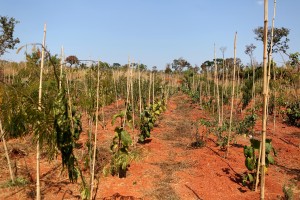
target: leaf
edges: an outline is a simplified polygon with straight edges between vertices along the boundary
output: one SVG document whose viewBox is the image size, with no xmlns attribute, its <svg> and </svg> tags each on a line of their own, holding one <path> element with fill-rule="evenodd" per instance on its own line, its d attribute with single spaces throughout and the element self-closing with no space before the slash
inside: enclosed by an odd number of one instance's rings
<svg viewBox="0 0 300 200">
<path fill-rule="evenodd" d="M 251 157 L 252 158 L 254 153 L 254 149 L 250 146 L 244 146 L 244 156 L 247 157 Z"/>
<path fill-rule="evenodd" d="M 247 169 L 251 171 L 254 170 L 255 166 L 255 160 L 254 162 L 253 158 L 251 158 L 247 157 L 245 161 L 245 165 L 247 168 Z"/>
<path fill-rule="evenodd" d="M 121 111 L 121 112 L 114 115 L 113 114 L 112 121 L 112 125 L 114 125 L 117 118 L 123 119 L 125 115 L 125 111 Z"/>
<path fill-rule="evenodd" d="M 270 154 L 270 153 L 272 149 L 272 147 L 271 143 L 267 143 L 264 145 L 266 145 L 265 149 L 266 148 L 265 150 L 266 154 Z"/>
<path fill-rule="evenodd" d="M 250 138 L 251 145 L 253 148 L 258 149 L 260 148 L 260 141 L 256 139 L 252 138 L 251 140 Z"/>
<path fill-rule="evenodd" d="M 266 159 L 268 164 L 274 164 L 275 162 L 273 157 L 269 154 L 267 155 L 267 159 Z"/>
<path fill-rule="evenodd" d="M 123 130 L 121 134 L 121 139 L 123 146 L 129 147 L 127 146 L 131 145 L 132 141 L 130 135 L 127 131 Z"/>
<path fill-rule="evenodd" d="M 248 173 L 249 182 L 251 183 L 255 180 L 254 179 L 252 175 L 252 174 Z"/>
</svg>

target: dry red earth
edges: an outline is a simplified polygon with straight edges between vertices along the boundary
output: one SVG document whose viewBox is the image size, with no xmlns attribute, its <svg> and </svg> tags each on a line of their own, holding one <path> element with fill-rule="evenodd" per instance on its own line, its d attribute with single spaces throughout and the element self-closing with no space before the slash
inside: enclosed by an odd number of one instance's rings
<svg viewBox="0 0 300 200">
<path fill-rule="evenodd" d="M 259 199 L 260 194 L 251 190 L 247 187 L 242 185 L 242 176 L 246 169 L 244 164 L 243 145 L 249 145 L 249 139 L 241 136 L 237 137 L 237 144 L 231 146 L 228 159 L 224 159 L 224 152 L 216 144 L 214 135 L 210 134 L 206 141 L 206 146 L 198 149 L 191 148 L 190 144 L 194 141 L 195 129 L 192 123 L 201 118 L 209 119 L 210 114 L 200 108 L 196 104 L 192 104 L 188 97 L 182 94 L 171 98 L 169 102 L 167 111 L 160 117 L 158 124 L 151 134 L 151 139 L 145 144 L 137 144 L 134 151 L 136 159 L 131 164 L 127 173 L 127 178 L 121 178 L 109 176 L 105 178 L 102 174 L 102 167 L 110 161 L 109 145 L 114 134 L 112 125 L 107 122 L 107 130 L 99 130 L 98 137 L 98 146 L 99 150 L 97 168 L 100 175 L 95 185 L 97 189 L 96 199 L 180 199 L 188 200 L 203 199 L 250 199 Z M 268 138 L 272 138 L 273 145 L 277 151 L 276 164 L 269 167 L 266 178 L 266 199 L 282 199 L 284 195 L 282 189 L 285 184 L 293 183 L 294 198 L 299 200 L 300 176 L 300 129 L 286 125 L 278 120 L 275 134 L 271 123 L 268 132 Z M 14 165 L 14 172 L 30 181 L 26 186 L 2 188 L 0 190 L 0 199 L 34 199 L 35 187 L 35 146 L 29 136 L 28 137 L 9 141 L 8 146 Z M 62 167 L 59 159 L 49 163 L 44 156 L 41 162 L 42 173 L 41 188 L 43 199 L 80 199 L 79 184 L 70 183 L 65 172 L 61 173 Z M 0 169 L 0 183 L 2 187 L 9 179 L 9 175 L 3 148 L 1 148 Z M 84 131 L 80 140 L 82 147 L 75 152 L 81 164 L 85 156 L 86 150 L 85 143 L 87 139 L 87 126 L 84 122 Z M 116 105 L 114 104 L 105 108 L 106 118 L 111 120 L 111 116 L 117 112 Z M 257 122 L 256 131 L 261 130 L 260 121 Z M 203 132 L 205 128 L 201 127 L 199 132 Z M 88 169 L 84 173 L 88 178 Z"/>
</svg>

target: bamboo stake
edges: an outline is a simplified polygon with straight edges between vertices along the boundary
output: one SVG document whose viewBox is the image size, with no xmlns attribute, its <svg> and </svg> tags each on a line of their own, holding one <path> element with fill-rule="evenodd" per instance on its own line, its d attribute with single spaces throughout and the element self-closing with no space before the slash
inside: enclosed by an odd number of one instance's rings
<svg viewBox="0 0 300 200">
<path fill-rule="evenodd" d="M 5 155 L 7 159 L 9 171 L 12 183 L 16 182 L 15 181 L 14 175 L 12 171 L 11 163 L 10 158 L 8 152 L 7 146 L 4 133 L 2 126 L 2 123 L 0 119 L 0 132 L 3 143 L 4 148 L 5 152 Z"/>
<path fill-rule="evenodd" d="M 229 153 L 229 147 L 231 135 L 232 120 L 233 114 L 234 95 L 235 85 L 235 79 L 236 63 L 236 44 L 237 36 L 237 32 L 235 33 L 234 42 L 234 62 L 233 69 L 232 86 L 231 103 L 230 117 L 229 128 L 228 139 L 227 144 L 227 148 L 225 156 L 225 158 L 227 158 Z"/>
<path fill-rule="evenodd" d="M 132 111 L 132 130 L 134 134 L 135 124 L 135 115 L 134 111 L 135 109 L 134 104 L 134 100 L 133 91 L 134 93 L 133 88 L 133 66 L 135 65 L 133 65 L 130 71 L 130 79 L 131 95 Z M 133 62 L 134 64 L 134 61 Z"/>
<path fill-rule="evenodd" d="M 117 87 L 115 75 L 114 70 L 112 70 L 112 74 L 114 83 L 115 88 L 114 86 L 115 92 L 115 94 L 117 107 L 118 109 L 118 100 Z"/>
<path fill-rule="evenodd" d="M 237 84 L 236 88 L 237 86 L 236 93 L 236 113 L 238 110 L 238 106 L 239 92 L 240 79 L 239 76 L 240 71 L 240 67 L 241 66 L 237 65 L 237 82 L 236 86 Z"/>
<path fill-rule="evenodd" d="M 255 97 L 256 99 L 255 90 L 255 66 L 253 60 L 253 55 L 251 55 L 251 64 L 252 62 L 251 66 L 252 64 L 253 78 L 253 84 L 252 82 L 253 86 L 253 91 L 252 95 L 253 101 L 253 106 L 252 109 L 253 107 L 253 111 L 254 113 L 255 105 Z M 254 130 L 253 131 L 254 133 Z"/>
<path fill-rule="evenodd" d="M 40 77 L 39 86 L 38 105 L 38 110 L 41 111 L 42 107 L 42 83 L 43 73 L 44 63 L 45 49 L 46 31 L 46 24 L 44 24 L 44 32 L 42 50 L 41 64 L 40 71 Z M 37 169 L 36 170 L 36 199 L 39 200 L 41 199 L 40 188 L 40 142 L 39 133 L 37 133 L 37 145 L 36 165 Z"/>
<path fill-rule="evenodd" d="M 215 81 L 216 87 L 217 103 L 218 119 L 218 126 L 221 126 L 221 120 L 220 105 L 219 93 L 218 78 L 218 68 L 216 60 L 216 52 L 215 43 L 214 45 L 214 66 L 215 70 L 214 71 Z"/>
<path fill-rule="evenodd" d="M 276 13 L 276 0 L 274 0 L 273 16 L 272 21 L 271 35 L 271 39 L 270 50 L 268 60 L 268 86 L 270 81 L 271 76 L 270 75 L 271 71 L 272 55 L 272 50 L 274 34 L 274 24 Z M 275 125 L 276 121 L 275 110 L 276 98 L 274 96 L 274 110 L 273 113 L 274 114 L 273 121 L 274 133 L 275 131 Z M 273 78 L 274 80 L 274 84 L 275 82 L 275 66 L 273 66 L 274 78 Z M 276 91 L 274 89 L 274 95 L 275 96 Z M 269 90 L 269 87 L 268 88 Z"/>
<path fill-rule="evenodd" d="M 60 68 L 60 72 L 59 87 L 59 91 L 61 89 L 62 81 L 63 66 L 64 58 L 64 49 L 62 45 L 61 50 L 61 59 Z"/>
<path fill-rule="evenodd" d="M 97 84 L 96 99 L 96 114 L 95 112 L 96 117 L 94 138 L 94 142 L 93 157 L 92 174 L 91 179 L 90 196 L 90 200 L 94 199 L 93 198 L 93 194 L 94 180 L 94 176 L 95 164 L 96 158 L 97 140 L 98 122 L 98 118 L 99 110 L 98 112 L 99 106 L 99 96 L 100 78 L 100 72 L 99 68 L 100 62 L 98 62 L 97 80 Z"/>
<path fill-rule="evenodd" d="M 141 76 L 140 63 L 138 65 L 139 81 L 139 87 L 138 85 L 139 89 L 139 110 L 141 116 L 142 110 L 142 101 L 141 97 L 142 99 L 141 94 Z"/>
<path fill-rule="evenodd" d="M 257 190 L 257 189 L 259 181 L 260 166 L 261 159 L 262 145 L 261 141 L 260 143 L 259 152 L 258 162 L 256 174 L 255 189 L 256 192 Z"/>
<path fill-rule="evenodd" d="M 262 145 L 262 150 L 261 171 L 261 183 L 260 200 L 264 200 L 265 196 L 265 148 L 266 150 L 265 142 L 266 138 L 267 118 L 267 107 L 268 101 L 267 103 L 268 94 L 268 90 L 267 69 L 267 47 L 268 27 L 268 0 L 264 0 L 264 30 L 263 45 L 264 43 L 263 50 L 263 100 L 263 108 L 262 129 L 262 141 L 261 139 Z"/>
<path fill-rule="evenodd" d="M 154 105 L 155 99 L 155 93 L 154 95 L 155 89 L 155 72 L 153 72 L 153 76 L 152 80 L 153 84 L 153 98 L 152 101 Z"/>
<path fill-rule="evenodd" d="M 149 79 L 149 88 L 148 101 L 148 106 L 150 106 L 151 98 L 151 79 L 152 73 L 150 70 Z"/>
<path fill-rule="evenodd" d="M 200 103 L 199 101 L 201 108 L 202 106 L 202 87 L 201 74 L 199 76 L 200 84 L 199 88 L 200 86 L 199 93 L 199 97 Z"/>
<path fill-rule="evenodd" d="M 125 114 L 124 116 L 126 116 L 127 112 L 128 105 L 129 101 L 130 85 L 129 78 L 130 74 L 129 76 L 130 65 L 131 67 L 130 58 L 129 56 L 128 58 L 128 62 L 127 77 L 127 84 L 126 99 Z M 124 117 L 123 123 L 123 127 L 125 127 L 126 119 L 126 117 Z"/>
<path fill-rule="evenodd" d="M 226 47 L 221 47 L 220 49 L 222 53 L 222 59 L 223 57 L 222 64 L 222 87 L 221 102 L 221 122 L 223 125 L 224 117 L 224 92 L 225 84 L 224 86 L 225 82 L 225 63 L 224 56 L 226 49 Z"/>
</svg>

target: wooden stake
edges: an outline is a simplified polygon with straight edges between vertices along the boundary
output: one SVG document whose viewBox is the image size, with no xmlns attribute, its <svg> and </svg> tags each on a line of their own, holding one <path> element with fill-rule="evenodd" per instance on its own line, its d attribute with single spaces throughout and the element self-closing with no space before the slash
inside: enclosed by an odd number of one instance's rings
<svg viewBox="0 0 300 200">
<path fill-rule="evenodd" d="M 16 182 L 15 181 L 14 175 L 12 171 L 11 162 L 10 160 L 8 151 L 5 138 L 4 132 L 2 127 L 2 123 L 0 119 L 0 132 L 3 143 L 4 148 L 5 152 L 5 155 L 7 159 L 9 170 L 10 175 L 12 183 Z"/>
<path fill-rule="evenodd" d="M 42 107 L 42 85 L 43 71 L 44 65 L 45 49 L 46 31 L 46 24 L 44 24 L 44 33 L 42 47 L 42 55 L 41 59 L 40 76 L 39 86 L 38 105 L 38 110 L 41 111 Z M 36 170 L 36 199 L 39 200 L 41 199 L 40 188 L 40 142 L 39 133 L 37 133 L 37 146 L 36 165 L 37 169 Z"/>
<path fill-rule="evenodd" d="M 139 81 L 138 84 L 139 82 L 139 110 L 141 116 L 142 110 L 142 104 L 141 89 L 141 76 L 140 63 L 138 65 Z"/>
<path fill-rule="evenodd" d="M 236 62 L 236 44 L 237 36 L 237 32 L 235 33 L 234 42 L 234 64 L 233 69 L 232 86 L 231 103 L 230 117 L 229 128 L 228 139 L 227 144 L 227 148 L 225 156 L 225 158 L 227 158 L 229 153 L 229 147 L 231 136 L 232 119 L 233 115 L 233 111 L 234 97 L 235 81 Z"/>
<path fill-rule="evenodd" d="M 267 50 L 268 28 L 268 0 L 264 0 L 264 30 L 263 45 L 264 43 L 263 50 L 263 106 L 262 127 L 262 141 L 261 139 L 262 145 L 262 150 L 261 171 L 261 187 L 260 196 L 261 200 L 264 200 L 265 194 L 265 148 L 266 150 L 265 142 L 266 138 L 267 120 L 267 107 L 268 101 L 267 103 L 268 93 L 268 89 L 267 68 L 267 60 L 268 54 Z"/>
<path fill-rule="evenodd" d="M 216 60 L 216 52 L 215 43 L 214 46 L 214 68 L 215 68 L 214 72 L 216 88 L 217 104 L 218 120 L 218 126 L 221 126 L 221 121 L 220 106 L 219 92 L 218 79 L 218 68 Z"/>
<path fill-rule="evenodd" d="M 97 83 L 96 100 L 96 111 L 95 113 L 96 117 L 94 139 L 93 157 L 92 173 L 91 178 L 90 196 L 90 200 L 94 199 L 93 198 L 93 194 L 94 180 L 94 175 L 96 158 L 97 140 L 98 125 L 99 105 L 99 96 L 100 78 L 100 69 L 99 71 L 100 62 L 98 62 L 97 79 Z"/>
<path fill-rule="evenodd" d="M 64 60 L 64 49 L 62 45 L 61 50 L 61 56 L 60 71 L 60 75 L 59 79 L 60 77 L 59 82 L 59 91 L 61 89 L 62 81 L 63 66 Z"/>
</svg>

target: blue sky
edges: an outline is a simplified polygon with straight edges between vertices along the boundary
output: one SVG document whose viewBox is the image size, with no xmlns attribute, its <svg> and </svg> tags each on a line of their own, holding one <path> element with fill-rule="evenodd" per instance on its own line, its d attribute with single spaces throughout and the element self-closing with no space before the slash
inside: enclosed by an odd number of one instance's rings
<svg viewBox="0 0 300 200">
<path fill-rule="evenodd" d="M 149 68 L 156 66 L 160 69 L 164 69 L 166 64 L 171 62 L 175 59 L 182 57 L 189 61 L 192 65 L 201 65 L 204 61 L 213 59 L 215 42 L 217 51 L 217 57 L 221 57 L 220 47 L 227 47 L 224 57 L 233 57 L 233 45 L 234 33 L 238 31 L 237 50 L 237 55 L 246 65 L 249 61 L 249 57 L 244 53 L 245 45 L 252 43 L 258 46 L 254 53 L 257 61 L 262 62 L 262 42 L 255 41 L 253 29 L 259 26 L 263 26 L 263 1 L 259 0 L 125 0 L 53 0 L 46 1 L 36 0 L 0 0 L 0 15 L 13 17 L 21 22 L 16 26 L 15 36 L 19 38 L 21 42 L 18 46 L 35 42 L 42 42 L 44 23 L 47 23 L 47 35 L 46 44 L 52 54 L 59 54 L 61 46 L 64 46 L 66 56 L 75 55 L 80 59 L 102 60 L 111 64 L 115 62 L 122 64 L 127 63 L 128 56 L 136 61 L 146 64 Z M 289 52 L 300 52 L 300 0 L 277 0 L 277 7 L 275 23 L 276 27 L 286 27 L 290 29 Z M 4 55 L 2 59 L 17 61 L 24 60 L 24 51 L 17 54 L 15 50 Z M 273 1 L 269 0 L 270 23 L 273 12 Z M 275 55 L 275 61 L 281 66 L 282 60 L 279 55 Z"/>
</svg>

